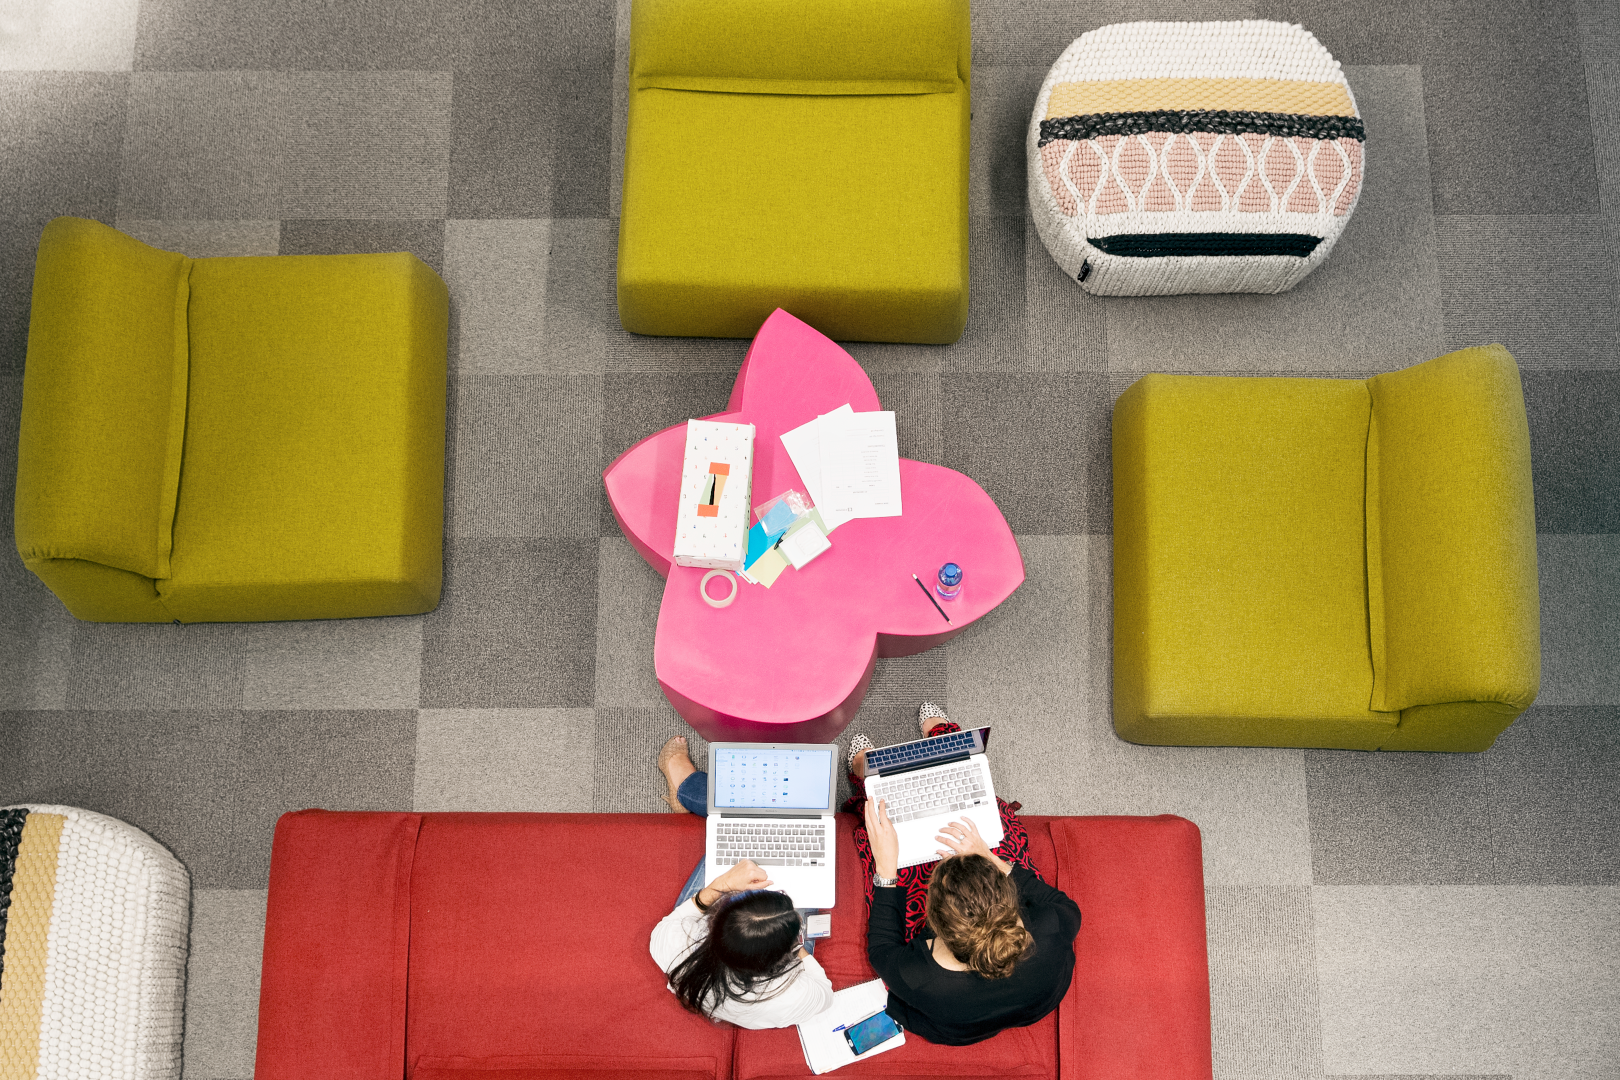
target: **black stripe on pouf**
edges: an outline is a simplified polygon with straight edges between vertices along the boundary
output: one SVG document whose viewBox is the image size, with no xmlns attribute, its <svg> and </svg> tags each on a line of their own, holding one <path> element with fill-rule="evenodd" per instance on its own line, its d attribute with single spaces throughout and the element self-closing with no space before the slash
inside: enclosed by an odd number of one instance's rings
<svg viewBox="0 0 1620 1080">
<path fill-rule="evenodd" d="M 1039 146 L 1058 139 L 1079 141 L 1109 135 L 1129 136 L 1155 132 L 1168 133 L 1254 134 L 1329 140 L 1345 137 L 1366 141 L 1363 121 L 1357 117 L 1220 110 L 1157 110 L 1153 111 L 1104 113 L 1053 118 L 1041 121 Z"/>
<path fill-rule="evenodd" d="M 15 866 L 28 809 L 0 810 L 0 979 L 3 979 L 6 930 Z"/>
<path fill-rule="evenodd" d="M 1157 233 L 1153 234 L 1121 234 L 1105 237 L 1088 237 L 1087 242 L 1105 253 L 1126 257 L 1209 256 L 1246 256 L 1277 255 L 1307 257 L 1321 241 L 1321 237 L 1303 234 L 1257 233 Z"/>
</svg>

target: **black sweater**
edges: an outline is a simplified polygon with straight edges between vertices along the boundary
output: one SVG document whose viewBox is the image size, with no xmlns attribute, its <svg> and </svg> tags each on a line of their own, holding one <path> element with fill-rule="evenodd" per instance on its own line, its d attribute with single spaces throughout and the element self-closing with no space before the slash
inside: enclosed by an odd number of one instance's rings
<svg viewBox="0 0 1620 1080">
<path fill-rule="evenodd" d="M 925 928 L 908 946 L 904 941 L 904 891 L 897 887 L 875 889 L 868 931 L 868 955 L 873 968 L 889 987 L 887 1013 L 902 1027 L 930 1042 L 949 1045 L 966 1045 L 987 1039 L 1005 1028 L 1033 1024 L 1056 1008 L 1069 987 L 1074 967 L 1073 941 L 1080 927 L 1081 914 L 1074 901 L 1021 866 L 1014 866 L 1011 877 L 1018 890 L 1022 921 L 1036 942 L 1031 952 L 1006 979 L 992 980 L 970 971 L 951 971 L 940 966 L 930 952 L 932 937 Z"/>
</svg>

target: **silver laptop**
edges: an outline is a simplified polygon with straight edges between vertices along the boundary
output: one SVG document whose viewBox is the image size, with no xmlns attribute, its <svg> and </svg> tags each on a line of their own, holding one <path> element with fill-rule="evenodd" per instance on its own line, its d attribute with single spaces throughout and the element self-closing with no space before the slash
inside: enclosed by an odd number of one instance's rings
<svg viewBox="0 0 1620 1080">
<path fill-rule="evenodd" d="M 987 726 L 868 751 L 865 787 L 869 798 L 884 799 L 899 840 L 899 867 L 938 861 L 945 846 L 936 839 L 945 824 L 965 818 L 972 821 L 991 850 L 1005 838 L 990 770 L 984 754 L 990 730 Z"/>
<path fill-rule="evenodd" d="M 836 898 L 834 801 L 836 797 L 837 744 L 822 744 L 717 742 L 709 744 L 708 816 L 706 826 L 706 885 L 745 857 L 760 865 L 774 883 L 772 887 L 788 894 L 798 908 L 833 908 Z"/>
</svg>

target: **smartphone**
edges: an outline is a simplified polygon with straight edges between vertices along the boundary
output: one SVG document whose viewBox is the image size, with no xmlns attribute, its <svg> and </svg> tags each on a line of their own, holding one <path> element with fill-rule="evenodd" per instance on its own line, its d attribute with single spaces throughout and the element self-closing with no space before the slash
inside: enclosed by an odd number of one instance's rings
<svg viewBox="0 0 1620 1080">
<path fill-rule="evenodd" d="M 885 1012 L 879 1012 L 845 1029 L 843 1033 L 846 1041 L 855 1055 L 859 1056 L 899 1034 L 900 1029 L 891 1017 Z"/>
</svg>

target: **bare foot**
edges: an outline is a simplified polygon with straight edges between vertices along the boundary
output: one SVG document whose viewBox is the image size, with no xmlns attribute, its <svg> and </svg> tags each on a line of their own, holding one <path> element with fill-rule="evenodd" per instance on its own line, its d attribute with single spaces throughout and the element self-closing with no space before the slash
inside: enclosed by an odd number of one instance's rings
<svg viewBox="0 0 1620 1080">
<path fill-rule="evenodd" d="M 665 799 L 675 813 L 690 813 L 678 800 L 677 793 L 682 781 L 697 771 L 689 756 L 685 736 L 676 736 L 669 739 L 661 749 L 658 758 L 658 767 L 665 777 L 668 785 L 668 791 Z"/>
<path fill-rule="evenodd" d="M 864 779 L 866 772 L 866 759 L 867 751 L 863 750 L 854 756 L 850 766 L 850 770 L 856 777 Z"/>
</svg>

